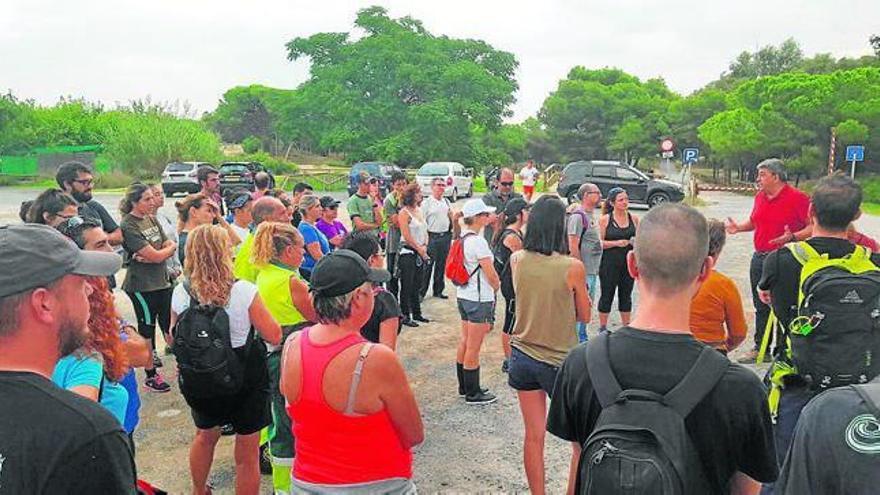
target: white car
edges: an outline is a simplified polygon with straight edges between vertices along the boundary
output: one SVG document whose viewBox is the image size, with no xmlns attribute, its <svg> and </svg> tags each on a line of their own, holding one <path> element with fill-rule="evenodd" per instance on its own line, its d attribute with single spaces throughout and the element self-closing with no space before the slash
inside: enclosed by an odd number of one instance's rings
<svg viewBox="0 0 880 495">
<path fill-rule="evenodd" d="M 464 167 L 461 163 L 455 162 L 428 162 L 421 166 L 416 174 L 416 181 L 421 187 L 423 195 L 431 195 L 431 182 L 436 178 L 441 178 L 446 182 L 445 196 L 454 202 L 460 197 L 471 197 L 473 194 L 473 175 L 471 170 Z"/>
<path fill-rule="evenodd" d="M 209 166 L 212 164 L 205 162 L 172 162 L 167 165 L 162 174 L 161 183 L 165 196 L 170 197 L 174 194 L 182 192 L 188 194 L 199 192 L 201 188 L 198 182 L 197 175 L 198 168 L 202 166 Z"/>
</svg>

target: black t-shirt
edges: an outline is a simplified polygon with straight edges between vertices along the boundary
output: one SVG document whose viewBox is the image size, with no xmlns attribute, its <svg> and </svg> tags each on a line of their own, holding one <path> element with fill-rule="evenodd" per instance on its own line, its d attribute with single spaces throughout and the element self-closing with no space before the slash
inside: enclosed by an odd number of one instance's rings
<svg viewBox="0 0 880 495">
<path fill-rule="evenodd" d="M 107 233 L 111 233 L 117 230 L 119 226 L 113 218 L 107 211 L 105 207 L 93 199 L 84 203 L 80 203 L 79 208 L 79 213 L 81 217 L 93 219 L 102 225 L 102 229 Z"/>
<path fill-rule="evenodd" d="M 760 482 L 771 482 L 776 479 L 778 471 L 771 421 L 764 388 L 756 374 L 741 366 L 732 363 L 715 388 L 692 410 L 685 420 L 685 426 L 702 460 L 706 474 L 714 493 L 729 493 L 729 480 L 737 470 Z M 615 375 L 624 389 L 635 388 L 665 394 L 675 386 L 691 368 L 705 345 L 696 340 L 692 335 L 659 333 L 624 327 L 610 335 L 609 344 L 610 361 Z M 584 343 L 571 351 L 558 372 L 547 421 L 547 430 L 558 437 L 583 445 L 591 433 L 601 411 L 601 406 L 592 387 L 586 361 L 586 351 Z"/>
<path fill-rule="evenodd" d="M 380 325 L 382 322 L 392 318 L 398 318 L 397 331 L 399 335 L 401 327 L 400 324 L 401 310 L 399 305 L 393 294 L 382 288 L 378 287 L 375 291 L 375 299 L 373 311 L 370 318 L 361 329 L 361 335 L 370 342 L 379 343 L 380 329 Z"/>
<path fill-rule="evenodd" d="M 796 316 L 801 272 L 803 268 L 788 248 L 781 248 L 768 254 L 764 261 L 762 276 L 758 284 L 759 289 L 771 291 L 772 307 L 783 328 L 787 330 L 791 320 Z M 820 254 L 828 254 L 831 259 L 841 258 L 854 252 L 856 246 L 846 239 L 817 237 L 805 241 Z M 872 254 L 871 260 L 880 267 L 880 254 Z"/>
<path fill-rule="evenodd" d="M 775 487 L 775 493 L 782 495 L 865 495 L 876 494 L 880 485 L 880 442 L 876 436 L 880 423 L 880 419 L 872 415 L 869 407 L 852 387 L 837 387 L 824 392 L 811 401 L 801 413 L 789 452 Z M 880 388 L 880 382 L 876 381 L 868 386 Z"/>
<path fill-rule="evenodd" d="M 60 388 L 44 377 L 28 372 L 0 371 L 0 482 L 0 494 L 76 494 L 97 493 L 118 494 L 135 493 L 135 465 L 128 441 L 118 421 L 103 407 L 97 403 Z"/>
</svg>

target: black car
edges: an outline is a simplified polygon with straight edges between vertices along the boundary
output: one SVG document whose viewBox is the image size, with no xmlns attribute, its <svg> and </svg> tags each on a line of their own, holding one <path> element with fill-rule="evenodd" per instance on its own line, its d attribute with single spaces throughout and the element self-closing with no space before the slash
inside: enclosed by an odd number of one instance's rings
<svg viewBox="0 0 880 495">
<path fill-rule="evenodd" d="M 577 201 L 576 194 L 579 187 L 586 182 L 595 183 L 600 189 L 603 197 L 607 197 L 608 191 L 612 188 L 618 186 L 624 188 L 627 192 L 630 202 L 654 206 L 670 201 L 677 202 L 682 201 L 685 195 L 683 187 L 679 184 L 671 181 L 652 178 L 635 168 L 615 161 L 594 161 L 578 161 L 570 163 L 565 167 L 557 187 L 557 193 L 572 203 Z"/>
<path fill-rule="evenodd" d="M 358 183 L 358 177 L 361 172 L 365 172 L 371 176 L 378 179 L 380 190 L 382 197 L 386 196 L 391 186 L 391 174 L 396 171 L 403 171 L 398 167 L 392 163 L 380 162 L 358 162 L 353 165 L 349 173 L 348 195 L 352 195 L 357 191 Z"/>
<path fill-rule="evenodd" d="M 221 186 L 224 188 L 232 188 L 241 187 L 246 188 L 252 191 L 255 189 L 254 180 L 255 175 L 260 172 L 264 172 L 268 174 L 270 179 L 269 187 L 274 189 L 275 183 L 274 177 L 271 173 L 265 166 L 258 162 L 224 162 L 219 169 Z"/>
</svg>

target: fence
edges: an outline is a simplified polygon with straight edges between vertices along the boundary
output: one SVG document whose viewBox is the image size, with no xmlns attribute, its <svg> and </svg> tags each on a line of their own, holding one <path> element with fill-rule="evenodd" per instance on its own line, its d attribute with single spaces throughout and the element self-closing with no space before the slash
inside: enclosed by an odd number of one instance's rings
<svg viewBox="0 0 880 495">
<path fill-rule="evenodd" d="M 100 159 L 98 155 L 102 148 L 96 144 L 89 146 L 65 146 L 45 148 L 36 148 L 27 154 L 23 155 L 0 156 L 0 175 L 4 175 L 24 177 L 32 177 L 41 175 L 54 176 L 55 172 L 60 165 L 66 162 L 73 161 L 81 162 L 102 173 L 107 172 L 111 169 L 109 162 Z"/>
</svg>

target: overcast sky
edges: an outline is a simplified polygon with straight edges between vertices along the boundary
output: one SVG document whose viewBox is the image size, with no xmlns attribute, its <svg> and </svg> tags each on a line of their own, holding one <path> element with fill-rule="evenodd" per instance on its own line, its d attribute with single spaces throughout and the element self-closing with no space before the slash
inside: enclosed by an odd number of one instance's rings
<svg viewBox="0 0 880 495">
<path fill-rule="evenodd" d="M 514 53 L 520 64 L 517 76 L 519 84 L 514 122 L 535 114 L 558 82 L 575 64 L 593 68 L 616 66 L 643 78 L 662 76 L 673 90 L 687 94 L 719 76 L 738 53 L 795 37 L 807 55 L 828 51 L 838 57 L 871 54 L 867 40 L 872 31 L 880 33 L 880 0 L 534 0 L 352 1 L 330 0 L 302 2 L 275 0 L 156 0 L 135 2 L 127 0 L 3 0 L 0 6 L 0 90 L 49 104 L 66 94 L 111 104 L 149 96 L 155 101 L 186 101 L 198 112 L 213 110 L 223 92 L 234 86 L 258 83 L 281 88 L 294 88 L 309 76 L 306 62 L 288 63 L 284 44 L 292 38 L 328 31 L 350 31 L 357 9 L 376 4 L 385 6 L 393 17 L 409 15 L 422 21 L 429 31 L 454 37 L 483 39 L 495 47 Z"/>
</svg>

